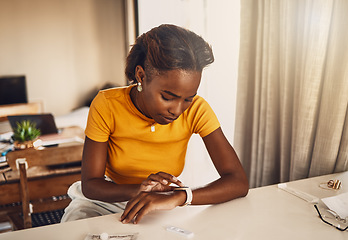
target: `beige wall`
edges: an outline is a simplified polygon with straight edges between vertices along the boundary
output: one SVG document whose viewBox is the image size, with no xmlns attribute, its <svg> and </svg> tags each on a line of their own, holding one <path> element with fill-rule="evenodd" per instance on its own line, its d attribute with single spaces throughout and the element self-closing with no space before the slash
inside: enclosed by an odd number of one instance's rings
<svg viewBox="0 0 348 240">
<path fill-rule="evenodd" d="M 88 95 L 96 89 L 101 87 L 107 82 L 122 85 L 126 83 L 124 75 L 124 62 L 126 53 L 123 0 L 0 0 L 0 75 L 15 75 L 22 74 L 26 75 L 29 101 L 39 100 L 44 102 L 44 112 L 51 112 L 56 115 L 66 114 L 83 103 Z"/>
</svg>

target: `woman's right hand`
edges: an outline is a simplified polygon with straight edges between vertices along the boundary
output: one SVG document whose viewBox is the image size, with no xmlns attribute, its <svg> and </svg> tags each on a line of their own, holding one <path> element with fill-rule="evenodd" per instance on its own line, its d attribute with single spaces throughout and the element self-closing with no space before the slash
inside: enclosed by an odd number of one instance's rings
<svg viewBox="0 0 348 240">
<path fill-rule="evenodd" d="M 170 184 L 174 184 L 180 187 L 184 187 L 184 184 L 174 176 L 170 174 L 163 172 L 157 172 L 159 173 L 149 175 L 148 178 L 141 183 L 139 191 L 142 192 L 162 192 L 171 191 L 175 188 L 174 186 L 170 186 Z"/>
</svg>

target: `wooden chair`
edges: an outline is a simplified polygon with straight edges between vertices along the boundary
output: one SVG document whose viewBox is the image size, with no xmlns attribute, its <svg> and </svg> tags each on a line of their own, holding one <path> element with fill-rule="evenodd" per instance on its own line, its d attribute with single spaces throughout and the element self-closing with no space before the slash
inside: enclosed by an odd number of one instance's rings
<svg viewBox="0 0 348 240">
<path fill-rule="evenodd" d="M 6 133 L 11 131 L 11 126 L 6 117 L 10 115 L 33 114 L 38 114 L 42 113 L 43 108 L 41 102 L 34 102 L 32 103 L 24 103 L 12 104 L 0 105 L 0 133 Z M 1 197 L 0 198 L 0 214 L 1 222 L 4 222 L 4 219 L 8 219 L 8 212 L 16 211 L 16 207 L 4 207 L 5 205 L 11 203 L 7 201 L 7 198 L 4 198 L 3 194 L 0 193 Z M 12 185 L 3 184 L 7 181 L 3 178 L 3 173 L 11 169 L 7 167 L 6 169 L 1 169 L 1 176 L 2 178 L 0 187 L 2 191 L 14 193 L 11 191 L 6 191 L 11 189 L 7 189 L 7 187 Z M 18 199 L 15 198 L 19 195 L 15 193 L 11 196 L 15 196 L 14 201 L 15 203 Z"/>
<path fill-rule="evenodd" d="M 72 166 L 53 168 L 56 166 L 68 165 L 72 163 L 77 163 L 82 160 L 82 154 L 83 144 L 74 144 L 76 145 L 66 146 L 52 147 L 41 150 L 29 149 L 23 150 L 19 150 L 7 153 L 6 157 L 11 170 L 3 173 L 6 180 L 1 181 L 0 188 L 0 216 L 5 215 L 8 220 L 8 217 L 16 229 L 20 229 L 32 227 L 31 218 L 31 213 L 42 212 L 65 208 L 69 203 L 71 199 L 62 199 L 54 200 L 55 196 L 59 196 L 66 195 L 68 187 L 74 182 L 80 179 L 81 167 L 77 164 L 77 166 Z M 5 123 L 6 131 L 11 130 L 6 116 L 12 115 L 27 114 L 38 114 L 42 113 L 42 102 L 34 102 L 36 103 L 18 104 L 0 105 L 0 123 Z M 21 202 L 21 207 L 16 206 L 16 202 Z M 73 134 L 79 134 L 72 129 Z M 23 213 L 23 217 L 20 217 L 19 213 Z"/>
<path fill-rule="evenodd" d="M 9 217 L 17 229 L 28 228 L 32 227 L 31 217 L 31 213 L 47 211 L 65 208 L 71 200 L 66 198 L 59 202 L 52 197 L 66 194 L 68 187 L 74 182 L 80 179 L 80 165 L 70 167 L 66 164 L 77 163 L 82 160 L 83 143 L 68 146 L 50 147 L 42 150 L 29 149 L 10 152 L 6 155 L 9 164 L 12 169 L 18 169 L 17 174 L 19 174 L 19 187 L 20 197 L 22 205 L 23 221 L 18 220 L 18 214 L 10 214 Z M 62 167 L 54 168 L 54 166 L 61 166 L 66 165 L 66 167 Z M 36 186 L 29 181 L 36 181 Z M 43 201 L 45 206 L 41 206 Z M 35 172 L 35 168 L 39 168 Z"/>
</svg>

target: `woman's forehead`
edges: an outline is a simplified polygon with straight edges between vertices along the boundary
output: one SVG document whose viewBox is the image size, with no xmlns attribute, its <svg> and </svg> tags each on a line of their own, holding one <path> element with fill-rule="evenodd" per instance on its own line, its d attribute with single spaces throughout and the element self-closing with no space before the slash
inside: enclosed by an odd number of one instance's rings
<svg viewBox="0 0 348 240">
<path fill-rule="evenodd" d="M 195 95 L 199 86 L 201 78 L 201 72 L 194 71 L 180 70 L 172 70 L 163 72 L 154 76 L 151 82 L 155 86 L 162 91 L 170 92 L 174 94 L 182 97 L 186 97 Z"/>
</svg>

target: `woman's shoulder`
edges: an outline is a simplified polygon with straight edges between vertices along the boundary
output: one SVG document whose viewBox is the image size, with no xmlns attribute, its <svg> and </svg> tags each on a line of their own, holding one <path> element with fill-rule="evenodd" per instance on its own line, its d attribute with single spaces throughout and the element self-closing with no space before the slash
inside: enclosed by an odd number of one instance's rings
<svg viewBox="0 0 348 240">
<path fill-rule="evenodd" d="M 123 87 L 118 87 L 101 90 L 99 92 L 97 96 L 103 96 L 103 98 L 107 99 L 123 97 L 129 95 L 129 92 L 132 86 L 121 86 Z"/>
<path fill-rule="evenodd" d="M 187 108 L 186 115 L 187 117 L 193 119 L 199 119 L 203 117 L 209 117 L 207 118 L 216 117 L 214 112 L 212 108 L 206 100 L 202 97 L 198 95 L 196 95 L 193 100 L 192 103 L 188 109 Z"/>
<path fill-rule="evenodd" d="M 209 106 L 208 102 L 201 96 L 197 95 L 193 98 L 193 99 L 192 103 L 189 108 L 190 110 L 200 108 L 204 107 L 202 108 L 205 108 L 207 106 Z"/>
<path fill-rule="evenodd" d="M 203 117 L 201 116 L 203 115 L 207 115 L 207 112 L 209 115 L 213 114 L 213 111 L 211 107 L 207 101 L 202 97 L 198 95 L 196 95 L 193 99 L 192 103 L 191 104 L 188 109 L 184 112 L 184 115 L 188 118 L 193 118 L 191 119 Z"/>
<path fill-rule="evenodd" d="M 192 133 L 199 133 L 201 137 L 204 137 L 216 129 L 220 126 L 219 122 L 213 110 L 208 103 L 203 97 L 199 96 L 195 96 L 192 103 L 185 113 L 184 114 L 191 128 Z"/>
<path fill-rule="evenodd" d="M 117 105 L 121 104 L 121 105 L 130 100 L 126 99 L 129 98 L 129 92 L 132 86 L 125 86 L 123 87 L 119 87 L 100 90 L 93 100 L 91 106 L 91 108 L 95 108 L 108 110 L 109 106 L 117 104 Z"/>
</svg>

